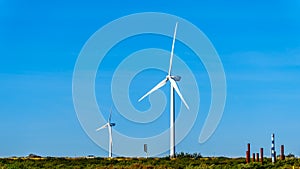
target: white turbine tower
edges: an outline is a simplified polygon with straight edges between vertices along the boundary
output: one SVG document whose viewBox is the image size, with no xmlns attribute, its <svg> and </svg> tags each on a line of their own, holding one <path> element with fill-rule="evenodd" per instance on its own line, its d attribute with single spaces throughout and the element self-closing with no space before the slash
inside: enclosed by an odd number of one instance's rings
<svg viewBox="0 0 300 169">
<path fill-rule="evenodd" d="M 165 79 L 160 82 L 153 88 L 151 90 L 138 100 L 139 102 L 149 95 L 153 92 L 165 85 L 169 80 L 170 84 L 170 157 L 174 157 L 175 151 L 175 127 L 174 123 L 175 121 L 174 117 L 175 115 L 174 111 L 175 107 L 174 96 L 174 89 L 179 96 L 182 101 L 188 110 L 189 108 L 189 107 L 183 97 L 179 90 L 179 89 L 175 81 L 180 81 L 181 77 L 179 76 L 172 76 L 171 73 L 172 68 L 172 64 L 174 49 L 174 44 L 175 44 L 177 28 L 178 22 L 177 22 L 175 26 L 175 28 L 173 38 L 171 53 L 169 67 L 168 74 Z"/>
<path fill-rule="evenodd" d="M 108 128 L 109 136 L 109 158 L 112 158 L 112 148 L 113 144 L 112 135 L 112 127 L 115 126 L 115 123 L 111 123 L 111 122 L 112 108 L 110 111 L 109 119 L 108 117 L 108 122 L 104 125 L 101 127 L 95 130 L 98 131 L 102 129 L 107 128 Z"/>
</svg>

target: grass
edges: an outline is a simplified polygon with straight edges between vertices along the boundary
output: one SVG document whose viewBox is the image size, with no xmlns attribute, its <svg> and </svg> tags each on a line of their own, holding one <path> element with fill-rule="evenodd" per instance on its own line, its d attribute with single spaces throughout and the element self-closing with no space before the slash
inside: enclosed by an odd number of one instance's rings
<svg viewBox="0 0 300 169">
<path fill-rule="evenodd" d="M 0 158 L 0 169 L 13 169 L 26 168 L 39 169 L 41 168 L 66 169 L 70 168 L 75 169 L 81 169 L 85 168 L 90 169 L 249 169 L 253 169 L 257 168 L 262 169 L 270 169 L 274 168 L 279 169 L 289 169 L 294 167 L 296 169 L 300 169 L 300 159 L 296 158 L 283 160 L 283 161 L 278 160 L 275 164 L 272 164 L 270 159 L 265 159 L 263 164 L 258 162 L 254 162 L 247 164 L 245 162 L 245 158 L 232 158 L 220 157 L 216 158 L 208 157 L 201 157 L 196 158 L 190 157 L 179 157 L 175 159 L 171 159 L 167 157 L 163 158 L 115 158 L 111 159 L 105 158 L 59 158 L 49 157 L 45 158 L 41 157 L 42 158 Z"/>
</svg>

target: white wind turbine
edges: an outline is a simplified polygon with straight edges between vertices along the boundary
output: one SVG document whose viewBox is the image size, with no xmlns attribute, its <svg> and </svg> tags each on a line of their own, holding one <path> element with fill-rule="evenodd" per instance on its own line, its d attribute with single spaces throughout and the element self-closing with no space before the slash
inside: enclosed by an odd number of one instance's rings
<svg viewBox="0 0 300 169">
<path fill-rule="evenodd" d="M 112 127 L 115 126 L 115 123 L 111 123 L 111 122 L 112 108 L 110 111 L 109 119 L 108 117 L 108 122 L 104 125 L 101 127 L 95 130 L 98 131 L 102 129 L 107 128 L 108 128 L 109 136 L 109 158 L 112 158 L 112 148 L 113 144 L 112 135 Z"/>
<path fill-rule="evenodd" d="M 175 81 L 180 81 L 181 77 L 179 76 L 172 76 L 171 74 L 172 66 L 172 62 L 174 50 L 174 44 L 175 44 L 177 28 L 178 22 L 177 22 L 175 26 L 175 28 L 173 38 L 171 53 L 170 59 L 169 68 L 168 74 L 165 79 L 160 82 L 153 88 L 142 97 L 138 100 L 139 102 L 149 95 L 153 92 L 157 90 L 163 86 L 169 81 L 170 81 L 170 157 L 174 157 L 175 151 L 175 128 L 174 123 L 175 121 L 174 116 L 175 116 L 174 111 L 175 107 L 174 96 L 174 89 L 179 96 L 182 101 L 183 102 L 187 109 L 189 109 L 189 107 L 183 97 L 179 90 L 179 89 Z"/>
</svg>

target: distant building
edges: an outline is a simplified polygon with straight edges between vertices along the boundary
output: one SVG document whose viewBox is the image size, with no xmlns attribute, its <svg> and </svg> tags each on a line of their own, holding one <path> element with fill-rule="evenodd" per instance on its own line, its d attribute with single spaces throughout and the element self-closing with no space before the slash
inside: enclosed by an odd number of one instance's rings
<svg viewBox="0 0 300 169">
<path fill-rule="evenodd" d="M 91 159 L 96 157 L 93 155 L 89 155 L 85 158 L 87 158 Z"/>
</svg>

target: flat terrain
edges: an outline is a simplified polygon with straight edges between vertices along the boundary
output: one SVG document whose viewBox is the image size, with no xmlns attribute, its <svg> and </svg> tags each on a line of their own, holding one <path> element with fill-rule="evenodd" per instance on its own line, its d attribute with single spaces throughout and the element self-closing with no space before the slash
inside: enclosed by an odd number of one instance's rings
<svg viewBox="0 0 300 169">
<path fill-rule="evenodd" d="M 231 169 L 252 168 L 269 169 L 273 168 L 280 169 L 286 169 L 291 168 L 300 169 L 300 159 L 296 158 L 283 160 L 282 161 L 278 160 L 275 164 L 271 164 L 270 159 L 265 159 L 264 164 L 257 162 L 253 162 L 245 165 L 245 158 L 232 158 L 218 157 L 219 158 L 206 157 L 200 158 L 182 157 L 174 159 L 167 158 L 147 158 L 149 159 L 141 158 L 115 158 L 111 159 L 103 158 L 61 158 L 49 157 L 45 158 L 41 157 L 42 158 L 0 158 L 0 169 L 25 168 L 33 168 L 37 169 L 44 168 L 66 168 L 79 169 L 83 168 L 98 169 L 141 169 L 218 169 Z"/>
</svg>

